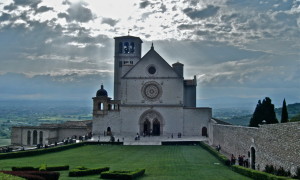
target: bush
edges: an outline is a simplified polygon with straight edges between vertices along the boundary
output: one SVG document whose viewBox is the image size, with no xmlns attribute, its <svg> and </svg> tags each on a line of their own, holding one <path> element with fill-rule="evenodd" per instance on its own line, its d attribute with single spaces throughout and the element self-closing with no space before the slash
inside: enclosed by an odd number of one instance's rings
<svg viewBox="0 0 300 180">
<path fill-rule="evenodd" d="M 69 165 L 64 165 L 62 166 L 52 166 L 48 167 L 47 165 L 46 169 L 48 171 L 60 171 L 69 170 Z"/>
<path fill-rule="evenodd" d="M 85 142 L 81 142 L 83 143 L 78 143 L 66 145 L 58 146 L 53 147 L 44 149 L 38 149 L 22 151 L 6 153 L 1 153 L 0 155 L 0 159 L 5 159 L 14 158 L 25 157 L 30 156 L 39 155 L 51 152 L 57 152 L 69 149 L 76 147 L 82 146 L 85 145 Z"/>
<path fill-rule="evenodd" d="M 11 174 L 0 173 L 0 179 L 3 180 L 26 180 L 24 178 L 16 176 L 10 175 Z"/>
<path fill-rule="evenodd" d="M 251 169 L 236 165 L 232 165 L 234 166 L 231 166 L 233 171 L 237 172 L 238 173 L 246 176 L 256 180 L 289 180 L 291 179 L 287 177 L 275 176 L 275 175 L 264 172 L 259 171 Z"/>
<path fill-rule="evenodd" d="M 21 177 L 31 180 L 58 180 L 60 175 L 58 172 L 39 171 L 2 171 L 3 173 Z"/>
<path fill-rule="evenodd" d="M 266 165 L 265 170 L 264 170 L 266 173 L 275 174 L 275 169 L 273 165 Z"/>
<path fill-rule="evenodd" d="M 109 171 L 101 173 L 101 176 L 100 177 L 104 179 L 115 179 L 130 180 L 143 175 L 145 173 L 145 169 L 137 169 L 139 170 L 131 171 Z"/>
<path fill-rule="evenodd" d="M 36 171 L 40 169 L 38 168 L 27 166 L 23 167 L 12 167 L 12 171 Z"/>
<path fill-rule="evenodd" d="M 297 167 L 296 174 L 295 178 L 300 179 L 300 167 Z"/>
<path fill-rule="evenodd" d="M 109 167 L 99 168 L 92 168 L 78 167 L 78 168 L 70 170 L 69 172 L 69 176 L 72 177 L 85 176 L 89 175 L 100 174 L 101 172 L 108 171 L 109 169 Z"/>
<path fill-rule="evenodd" d="M 12 167 L 12 171 L 58 171 L 69 170 L 69 165 L 55 166 L 48 166 L 45 164 L 43 164 L 38 168 L 28 166 L 26 167 Z"/>
<path fill-rule="evenodd" d="M 46 179 L 40 176 L 28 174 L 29 171 L 0 171 L 6 174 L 10 174 L 11 175 L 16 176 L 27 179 L 28 180 L 46 180 Z"/>
<path fill-rule="evenodd" d="M 220 153 L 216 150 L 210 146 L 202 142 L 201 141 L 199 145 L 202 147 L 202 148 L 206 150 L 214 156 L 224 164 L 227 166 L 230 166 L 230 160 L 225 156 Z"/>
<path fill-rule="evenodd" d="M 291 175 L 290 171 L 285 171 L 283 167 L 279 167 L 281 168 L 278 168 L 275 174 L 275 175 L 280 176 L 290 176 Z"/>
<path fill-rule="evenodd" d="M 30 172 L 31 175 L 35 175 L 40 176 L 46 179 L 47 180 L 58 180 L 60 175 L 61 174 L 57 172 L 45 171 L 34 171 Z"/>
<path fill-rule="evenodd" d="M 42 164 L 39 169 L 39 171 L 46 171 L 47 166 L 45 165 L 47 164 Z"/>
</svg>

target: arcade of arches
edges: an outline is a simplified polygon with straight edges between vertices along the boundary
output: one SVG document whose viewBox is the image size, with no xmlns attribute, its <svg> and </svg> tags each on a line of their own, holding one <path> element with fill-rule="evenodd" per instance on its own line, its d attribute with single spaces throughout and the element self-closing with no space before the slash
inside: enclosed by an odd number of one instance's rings
<svg viewBox="0 0 300 180">
<path fill-rule="evenodd" d="M 33 130 L 33 131 L 28 130 L 27 133 L 27 145 L 32 145 L 43 144 L 44 136 L 44 135 L 43 131 L 39 131 L 39 133 L 37 130 Z"/>
</svg>

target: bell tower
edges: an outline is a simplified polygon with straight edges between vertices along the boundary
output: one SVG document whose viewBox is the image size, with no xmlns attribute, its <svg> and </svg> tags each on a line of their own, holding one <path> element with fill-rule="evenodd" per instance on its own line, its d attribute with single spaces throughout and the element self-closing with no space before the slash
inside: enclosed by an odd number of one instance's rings
<svg viewBox="0 0 300 180">
<path fill-rule="evenodd" d="M 141 55 L 142 41 L 139 37 L 129 36 L 130 35 L 127 36 L 115 37 L 115 45 L 114 66 L 114 99 L 116 100 L 120 100 L 121 98 L 121 79 L 137 62 L 141 59 Z"/>
</svg>

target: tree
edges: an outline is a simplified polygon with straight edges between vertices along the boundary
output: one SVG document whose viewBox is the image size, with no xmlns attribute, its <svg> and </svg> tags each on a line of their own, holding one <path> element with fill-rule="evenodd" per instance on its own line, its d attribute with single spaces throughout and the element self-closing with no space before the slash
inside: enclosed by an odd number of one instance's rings
<svg viewBox="0 0 300 180">
<path fill-rule="evenodd" d="M 288 113 L 285 99 L 284 99 L 282 108 L 281 119 L 281 123 L 285 123 L 288 122 Z"/>
<path fill-rule="evenodd" d="M 257 125 L 262 123 L 263 116 L 262 118 L 262 107 L 261 100 L 259 100 L 254 112 L 252 118 L 251 118 L 249 126 L 252 127 L 257 127 L 259 126 Z"/>
<path fill-rule="evenodd" d="M 258 125 L 263 123 L 264 120 L 266 122 L 264 123 L 271 124 L 278 123 L 278 120 L 277 120 L 274 108 L 274 106 L 272 103 L 270 98 L 268 97 L 266 97 L 262 102 L 259 100 L 255 110 L 251 119 L 250 122 L 249 126 L 252 127 L 258 127 Z"/>
</svg>

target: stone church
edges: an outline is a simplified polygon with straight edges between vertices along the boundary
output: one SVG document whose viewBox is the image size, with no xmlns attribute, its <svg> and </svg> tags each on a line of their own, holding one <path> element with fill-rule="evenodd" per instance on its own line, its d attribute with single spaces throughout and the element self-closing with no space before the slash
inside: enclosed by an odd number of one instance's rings
<svg viewBox="0 0 300 180">
<path fill-rule="evenodd" d="M 102 84 L 93 100 L 93 121 L 73 121 L 62 124 L 43 124 L 39 126 L 18 126 L 12 127 L 12 134 L 11 141 L 13 145 L 23 145 L 30 146 L 40 144 L 49 144 L 60 141 L 67 138 L 83 136 L 92 132 L 95 137 L 101 135 L 134 136 L 138 133 L 141 135 L 168 136 L 180 134 L 184 136 L 208 136 L 208 123 L 212 116 L 212 112 L 211 108 L 202 108 L 196 107 L 196 91 L 197 81 L 195 75 L 193 79 L 184 79 L 183 69 L 184 65 L 178 62 L 170 66 L 155 50 L 153 44 L 149 51 L 141 58 L 142 45 L 142 41 L 139 37 L 129 36 L 115 37 L 114 88 L 114 101 L 109 97 L 107 92 Z"/>
<path fill-rule="evenodd" d="M 167 136 L 178 134 L 189 136 L 207 136 L 207 131 L 208 123 L 212 116 L 212 112 L 211 108 L 202 108 L 196 107 L 196 89 L 197 83 L 196 76 L 192 79 L 184 79 L 184 65 L 178 62 L 170 66 L 155 50 L 153 44 L 148 52 L 142 58 L 141 54 L 143 41 L 139 37 L 129 36 L 115 37 L 114 70 L 114 101 L 109 97 L 102 84 L 101 87 L 93 98 L 93 127 L 92 129 L 93 135 L 113 134 L 114 135 L 136 135 L 137 133 L 146 135 L 150 134 L 156 136 Z"/>
</svg>

